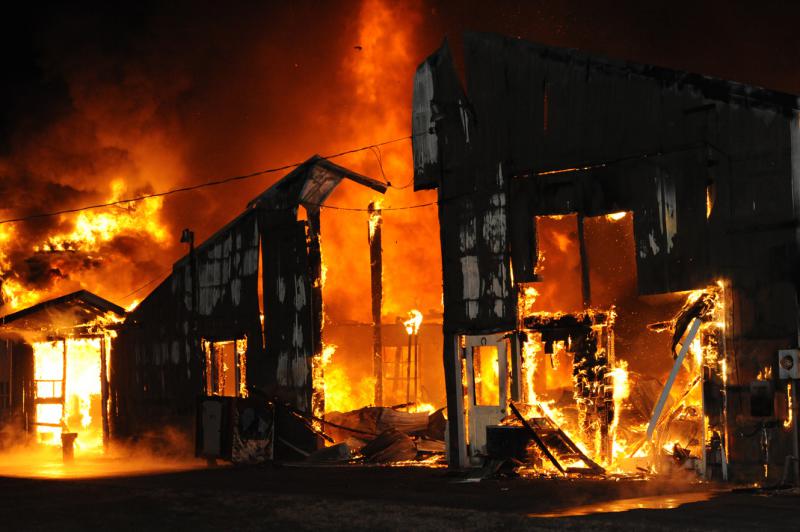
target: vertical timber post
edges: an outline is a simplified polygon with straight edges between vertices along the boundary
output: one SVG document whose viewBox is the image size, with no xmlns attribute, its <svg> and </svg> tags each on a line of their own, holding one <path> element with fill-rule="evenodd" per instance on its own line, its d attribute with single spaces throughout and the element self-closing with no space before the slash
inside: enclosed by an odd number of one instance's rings
<svg viewBox="0 0 800 532">
<path fill-rule="evenodd" d="M 67 338 L 62 339 L 63 347 L 62 372 L 61 391 L 61 429 L 62 435 L 65 431 L 66 423 L 66 404 L 67 406 L 66 395 L 67 369 Z M 38 421 L 38 411 L 37 413 L 37 423 Z"/>
<path fill-rule="evenodd" d="M 104 335 L 99 337 L 100 345 L 100 368 L 101 390 L 101 416 L 103 435 L 103 446 L 104 450 L 108 450 L 109 438 L 110 434 L 109 427 L 109 394 L 108 369 L 107 358 L 108 354 L 107 343 L 107 337 Z"/>
<path fill-rule="evenodd" d="M 419 356 L 419 328 L 414 334 L 414 403 L 420 403 L 419 390 L 419 386 L 420 378 L 419 373 L 420 369 Z"/>
<path fill-rule="evenodd" d="M 407 405 L 407 411 L 410 411 L 411 396 L 410 392 L 411 386 L 411 379 L 412 371 L 411 373 L 412 361 L 412 333 L 407 334 L 408 342 L 406 364 L 406 397 L 405 402 Z"/>
<path fill-rule="evenodd" d="M 307 214 L 309 226 L 308 235 L 308 266 L 311 289 L 312 337 L 312 359 L 321 360 L 322 348 L 323 313 L 322 302 L 322 279 L 321 236 L 320 231 L 321 227 L 319 207 L 314 209 L 307 209 Z M 318 395 L 318 404 L 313 404 L 314 393 L 312 389 L 312 399 L 308 404 L 312 404 L 312 412 L 325 412 L 325 398 L 323 393 Z"/>
<path fill-rule="evenodd" d="M 448 431 L 447 436 L 447 451 L 448 467 L 453 468 L 462 468 L 468 465 L 467 459 L 463 394 L 460 338 L 458 335 L 445 333 L 443 344 L 443 353 L 447 402 Z"/>
<path fill-rule="evenodd" d="M 383 372 L 381 322 L 382 304 L 382 217 L 380 208 L 372 202 L 368 206 L 369 216 L 368 238 L 370 255 L 371 289 L 371 304 L 373 327 L 373 375 L 375 379 L 374 404 L 380 406 L 383 402 Z"/>
</svg>

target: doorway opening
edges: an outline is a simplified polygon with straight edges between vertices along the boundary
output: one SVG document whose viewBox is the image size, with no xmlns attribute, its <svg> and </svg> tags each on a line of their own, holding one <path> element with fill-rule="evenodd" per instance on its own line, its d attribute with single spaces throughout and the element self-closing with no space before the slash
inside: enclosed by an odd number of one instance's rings
<svg viewBox="0 0 800 532">
<path fill-rule="evenodd" d="M 246 378 L 246 365 L 247 337 L 237 339 L 229 340 L 202 340 L 203 352 L 205 356 L 205 381 L 206 395 L 228 397 L 248 397 Z"/>
<path fill-rule="evenodd" d="M 32 423 L 39 442 L 48 445 L 62 445 L 62 435 L 77 434 L 74 445 L 82 451 L 101 451 L 108 440 L 108 387 L 107 372 L 110 348 L 110 338 L 102 336 L 67 338 L 32 343 L 34 370 L 33 393 L 34 414 Z"/>
</svg>

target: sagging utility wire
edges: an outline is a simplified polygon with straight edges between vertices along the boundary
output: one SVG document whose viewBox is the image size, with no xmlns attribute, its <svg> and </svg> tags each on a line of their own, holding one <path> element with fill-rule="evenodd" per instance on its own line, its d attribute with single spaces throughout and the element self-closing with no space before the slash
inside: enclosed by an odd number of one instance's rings
<svg viewBox="0 0 800 532">
<path fill-rule="evenodd" d="M 235 181 L 244 180 L 259 176 L 294 169 L 305 162 L 297 162 L 277 167 L 265 169 L 246 174 L 228 177 L 188 186 L 113 201 L 74 208 L 35 214 L 14 218 L 0 220 L 0 225 L 10 223 L 24 222 L 30 220 L 103 208 L 124 204 L 132 203 L 152 198 L 166 196 L 225 184 Z M 321 157 L 328 160 L 367 150 L 378 150 L 382 146 L 408 140 L 427 133 L 420 133 L 347 150 Z M 319 206 L 330 209 L 367 212 L 367 208 L 349 208 L 324 205 Z M 382 210 L 401 210 L 425 207 L 436 203 L 437 202 L 403 207 L 386 208 Z M 382 157 L 378 157 L 379 165 L 387 185 L 391 187 L 391 183 L 386 180 L 382 165 Z"/>
</svg>

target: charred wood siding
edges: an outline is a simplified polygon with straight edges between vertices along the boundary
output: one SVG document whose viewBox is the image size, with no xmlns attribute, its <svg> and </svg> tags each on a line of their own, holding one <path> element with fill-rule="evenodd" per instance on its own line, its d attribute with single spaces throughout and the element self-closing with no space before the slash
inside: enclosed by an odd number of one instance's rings
<svg viewBox="0 0 800 532">
<path fill-rule="evenodd" d="M 114 344 L 111 367 L 112 433 L 124 437 L 134 437 L 171 426 L 192 434 L 196 398 L 205 392 L 205 358 L 199 340 L 220 341 L 247 338 L 246 383 L 272 396 L 277 396 L 299 410 L 312 410 L 312 359 L 321 352 L 322 309 L 319 207 L 338 184 L 345 178 L 384 194 L 387 185 L 349 170 L 314 155 L 250 202 L 245 211 L 174 265 L 172 274 L 130 314 Z M 296 221 L 301 204 L 307 210 L 308 222 Z M 316 442 L 292 441 L 312 449 Z M 259 302 L 259 279 L 263 285 L 263 299 Z M 260 312 L 263 304 L 264 318 L 262 327 Z"/>
<path fill-rule="evenodd" d="M 444 333 L 474 330 L 488 332 L 511 328 L 514 324 L 515 293 L 511 288 L 509 265 L 507 193 L 510 181 L 502 160 L 488 157 L 473 157 L 474 129 L 473 113 L 461 88 L 446 45 L 421 66 L 415 81 L 414 102 L 414 119 L 415 189 L 439 187 L 440 231 L 443 261 L 443 286 L 445 305 Z"/>
<path fill-rule="evenodd" d="M 446 45 L 420 66 L 415 83 L 414 120 L 415 148 L 415 181 L 418 188 L 440 187 L 446 301 L 465 307 L 472 294 L 454 294 L 446 279 L 459 274 L 458 232 L 446 228 L 468 223 L 485 208 L 464 196 L 472 194 L 481 199 L 515 190 L 509 197 L 514 273 L 518 281 L 532 280 L 535 251 L 532 215 L 568 213 L 600 214 L 626 209 L 634 210 L 640 292 L 650 294 L 697 288 L 718 275 L 729 275 L 732 264 L 717 259 L 729 255 L 727 217 L 742 218 L 741 227 L 757 213 L 775 225 L 793 218 L 791 171 L 789 167 L 790 120 L 798 99 L 705 77 L 587 56 L 572 50 L 562 50 L 493 35 L 467 34 L 465 44 L 468 89 L 465 96 L 460 89 Z M 502 168 L 511 186 L 477 177 L 490 175 L 492 168 Z M 706 188 L 716 199 L 715 212 L 705 221 Z M 709 248 L 720 252 L 709 261 Z M 477 321 L 475 331 L 490 324 Z M 424 135 L 429 127 L 436 129 L 434 135 Z M 456 323 L 445 319 L 446 330 Z M 478 315 L 492 315 L 486 307 Z"/>
<path fill-rule="evenodd" d="M 731 286 L 728 347 L 733 363 L 728 399 L 736 425 L 730 429 L 734 473 L 750 479 L 758 476 L 758 440 L 737 436 L 748 423 L 748 384 L 763 368 L 774 365 L 776 349 L 797 346 L 800 213 L 800 130 L 798 97 L 698 75 L 613 60 L 494 35 L 472 33 L 465 36 L 467 91 L 462 91 L 446 44 L 419 67 L 415 81 L 413 118 L 415 187 L 439 189 L 445 303 L 445 332 L 477 333 L 508 327 L 512 320 L 492 312 L 493 301 L 480 289 L 491 284 L 492 260 L 501 260 L 507 272 L 513 264 L 515 282 L 533 281 L 537 255 L 535 216 L 571 213 L 592 216 L 623 210 L 633 211 L 639 293 L 652 294 L 697 289 L 723 277 Z M 487 243 L 479 225 L 496 195 L 505 195 L 507 233 Z M 771 455 L 781 457 L 791 453 L 790 436 L 774 437 Z M 477 283 L 464 282 L 464 263 L 478 275 Z M 513 313 L 513 288 L 504 301 Z M 459 383 L 448 382 L 449 399 Z M 451 364 L 451 353 L 445 352 L 445 364 Z"/>
<path fill-rule="evenodd" d="M 169 426 L 189 431 L 192 426 L 196 397 L 204 392 L 203 359 L 198 339 L 223 340 L 248 337 L 248 383 L 260 384 L 257 369 L 263 358 L 257 286 L 259 236 L 256 213 L 252 211 L 238 218 L 195 251 L 198 290 L 192 290 L 193 267 L 189 258 L 176 263 L 171 274 L 129 317 L 113 345 L 111 367 L 112 433 L 122 436 L 140 435 L 148 431 L 159 431 Z"/>
<path fill-rule="evenodd" d="M 306 239 L 307 230 L 305 222 L 295 221 L 293 216 L 264 213 L 266 231 L 262 234 L 264 254 L 264 300 L 266 351 L 269 362 L 267 374 L 274 378 L 274 382 L 269 383 L 277 394 L 301 410 L 309 410 L 311 406 L 311 367 L 315 337 L 312 300 L 312 283 L 309 277 L 309 260 Z"/>
</svg>

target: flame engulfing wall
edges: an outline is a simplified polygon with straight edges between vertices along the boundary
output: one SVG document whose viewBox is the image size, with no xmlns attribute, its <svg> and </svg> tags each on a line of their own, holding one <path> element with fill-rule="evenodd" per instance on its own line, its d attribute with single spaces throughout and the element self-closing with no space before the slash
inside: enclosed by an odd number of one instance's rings
<svg viewBox="0 0 800 532">
<path fill-rule="evenodd" d="M 57 85 L 41 106 L 41 113 L 18 121 L 9 149 L 0 154 L 0 195 L 12 201 L 0 205 L 0 218 L 10 218 L 104 202 L 302 160 L 315 152 L 327 154 L 410 134 L 406 111 L 410 99 L 413 69 L 422 53 L 415 35 L 421 22 L 422 4 L 369 0 L 341 5 L 230 6 L 221 12 L 214 5 L 163 6 L 156 10 L 129 8 L 128 12 L 72 13 L 61 22 L 54 22 L 37 50 L 45 71 Z M 144 296 L 155 284 L 136 294 L 129 293 L 151 279 L 165 276 L 172 262 L 185 252 L 176 239 L 182 228 L 189 225 L 201 240 L 229 219 L 278 176 L 268 176 L 229 186 L 98 210 L 0 225 L 0 312 L 7 312 L 82 285 L 127 304 Z M 385 282 L 387 314 L 404 313 L 408 308 L 439 309 L 439 262 L 435 207 L 385 213 Z M 330 276 L 329 317 L 367 321 L 370 309 L 356 304 L 369 289 L 367 250 L 351 243 L 365 241 L 366 213 L 328 210 L 323 231 Z M 428 201 L 434 194 L 414 195 L 405 185 L 411 180 L 410 145 L 405 141 L 338 159 L 342 164 L 372 176 L 384 176 L 396 186 L 386 197 L 386 207 Z M 373 194 L 345 186 L 328 203 L 365 208 Z M 113 46 L 98 46 L 77 36 L 88 34 Z M 297 25 L 297 21 L 326 21 L 323 33 L 315 23 Z M 262 31 L 266 20 L 272 30 Z"/>
</svg>

